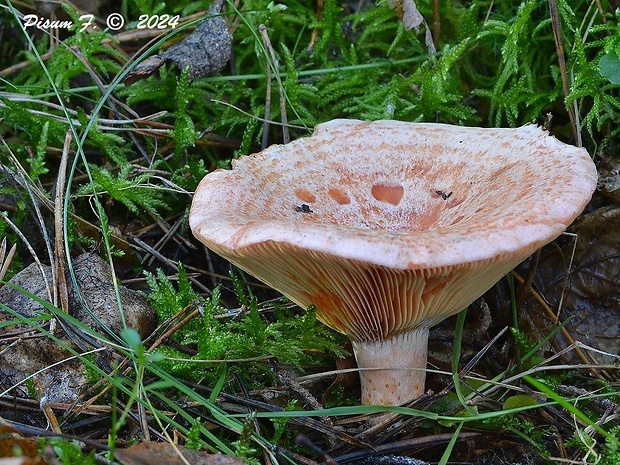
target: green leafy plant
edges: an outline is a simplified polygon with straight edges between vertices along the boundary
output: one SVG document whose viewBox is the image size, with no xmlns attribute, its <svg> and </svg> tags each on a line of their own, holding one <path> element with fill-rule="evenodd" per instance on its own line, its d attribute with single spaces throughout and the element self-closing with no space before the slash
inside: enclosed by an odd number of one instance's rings
<svg viewBox="0 0 620 465">
<path fill-rule="evenodd" d="M 595 133 L 602 131 L 605 136 L 617 136 L 620 130 L 615 123 L 620 106 L 620 82 L 618 74 L 618 58 L 620 51 L 620 26 L 618 22 L 620 15 L 620 11 L 606 23 L 594 26 L 587 30 L 589 41 L 584 41 L 581 35 L 585 32 L 576 26 L 577 18 L 574 12 L 566 5 L 564 18 L 567 23 L 571 24 L 575 32 L 573 45 L 574 51 L 573 58 L 570 63 L 574 72 L 574 81 L 567 99 L 568 104 L 577 103 L 584 115 L 582 124 L 588 131 L 591 137 L 596 139 Z"/>
<path fill-rule="evenodd" d="M 95 451 L 85 452 L 79 441 L 75 440 L 69 440 L 53 437 L 43 441 L 40 448 L 43 453 L 46 447 L 52 447 L 56 456 L 58 459 L 58 463 L 62 465 L 95 465 L 99 462 L 95 456 Z"/>
<path fill-rule="evenodd" d="M 147 212 L 157 217 L 168 208 L 164 198 L 164 191 L 149 182 L 152 177 L 149 173 L 135 174 L 134 169 L 130 164 L 123 164 L 115 175 L 107 169 L 93 166 L 91 172 L 92 180 L 90 184 L 81 186 L 76 193 L 77 196 L 88 196 L 94 193 L 105 194 L 124 205 L 137 216 Z"/>
<path fill-rule="evenodd" d="M 476 37 L 476 45 L 483 48 L 488 47 L 487 41 L 495 36 L 503 38 L 498 65 L 491 86 L 474 90 L 476 94 L 488 98 L 490 103 L 489 120 L 495 126 L 506 124 L 513 126 L 537 120 L 542 115 L 543 111 L 559 97 L 560 87 L 557 73 L 552 73 L 554 57 L 542 51 L 553 47 L 553 37 L 550 27 L 550 20 L 539 15 L 540 1 L 530 0 L 521 4 L 513 20 L 498 19 L 486 21 Z"/>
<path fill-rule="evenodd" d="M 318 322 L 313 312 L 298 313 L 282 305 L 275 304 L 260 311 L 255 298 L 247 299 L 241 287 L 237 287 L 239 301 L 248 303 L 234 316 L 225 316 L 229 311 L 220 305 L 220 291 L 217 287 L 207 300 L 194 293 L 182 267 L 178 275 L 178 291 L 161 271 L 157 275 L 147 274 L 147 281 L 152 291 L 147 296 L 162 321 L 169 319 L 193 306 L 199 306 L 200 313 L 172 336 L 174 341 L 194 351 L 195 356 L 190 356 L 175 348 L 165 347 L 158 350 L 166 357 L 160 364 L 173 374 L 194 379 L 208 378 L 213 381 L 218 374 L 217 363 L 242 364 L 245 373 L 254 373 L 254 377 L 248 376 L 249 381 L 260 379 L 269 383 L 271 369 L 264 361 L 272 358 L 280 363 L 297 366 L 322 362 L 331 355 L 341 357 L 345 355 L 337 336 Z M 266 310 L 270 316 L 264 316 Z"/>
</svg>

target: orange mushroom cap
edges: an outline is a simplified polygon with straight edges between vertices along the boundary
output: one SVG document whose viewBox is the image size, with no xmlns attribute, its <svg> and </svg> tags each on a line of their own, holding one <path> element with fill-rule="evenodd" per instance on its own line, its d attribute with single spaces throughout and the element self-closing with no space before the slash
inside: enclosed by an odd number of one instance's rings
<svg viewBox="0 0 620 465">
<path fill-rule="evenodd" d="M 586 150 L 561 143 L 534 124 L 514 129 L 487 129 L 392 121 L 335 120 L 317 126 L 313 135 L 233 161 L 233 170 L 217 170 L 204 177 L 196 192 L 188 221 L 195 236 L 208 247 L 304 307 L 315 306 L 319 320 L 357 342 L 385 341 L 420 327 L 427 328 L 465 308 L 535 250 L 559 236 L 584 208 L 596 187 L 597 171 Z"/>
</svg>

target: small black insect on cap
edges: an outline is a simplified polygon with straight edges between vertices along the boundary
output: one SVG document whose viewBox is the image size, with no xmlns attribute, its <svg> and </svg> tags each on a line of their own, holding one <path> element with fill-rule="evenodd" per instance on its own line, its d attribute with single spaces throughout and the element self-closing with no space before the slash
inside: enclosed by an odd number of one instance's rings
<svg viewBox="0 0 620 465">
<path fill-rule="evenodd" d="M 296 206 L 295 209 L 296 212 L 308 213 L 312 213 L 313 212 L 307 204 L 303 204 Z"/>
</svg>

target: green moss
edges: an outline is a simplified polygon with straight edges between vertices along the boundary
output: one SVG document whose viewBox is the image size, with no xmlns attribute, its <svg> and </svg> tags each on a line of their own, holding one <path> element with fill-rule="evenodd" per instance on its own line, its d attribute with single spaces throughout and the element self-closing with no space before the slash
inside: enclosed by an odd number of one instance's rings
<svg viewBox="0 0 620 465">
<path fill-rule="evenodd" d="M 274 304 L 268 307 L 260 307 L 253 296 L 248 295 L 242 285 L 236 284 L 237 297 L 242 307 L 235 315 L 227 316 L 228 310 L 220 305 L 220 289 L 216 288 L 208 299 L 198 296 L 193 290 L 184 270 L 180 268 L 176 287 L 161 271 L 156 275 L 147 274 L 147 281 L 151 289 L 147 297 L 157 312 L 161 322 L 167 320 L 188 307 L 200 308 L 200 313 L 172 336 L 173 342 L 185 347 L 185 351 L 169 346 L 158 349 L 165 357 L 161 365 L 172 374 L 190 379 L 216 381 L 222 363 L 228 363 L 232 373 L 240 374 L 253 387 L 264 387 L 274 382 L 268 360 L 272 359 L 281 364 L 298 367 L 328 363 L 331 356 L 342 357 L 346 354 L 341 347 L 342 339 L 317 321 L 313 310 L 302 312 L 281 304 Z M 187 355 L 188 350 L 195 355 Z M 241 283 L 237 278 L 233 282 Z"/>
</svg>

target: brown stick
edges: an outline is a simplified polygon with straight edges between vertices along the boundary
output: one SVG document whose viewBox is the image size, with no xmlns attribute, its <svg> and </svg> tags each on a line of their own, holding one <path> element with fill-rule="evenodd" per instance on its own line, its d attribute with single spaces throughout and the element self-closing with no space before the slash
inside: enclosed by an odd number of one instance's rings
<svg viewBox="0 0 620 465">
<path fill-rule="evenodd" d="M 268 145 L 268 132 L 270 121 L 271 113 L 270 115 L 271 105 L 271 83 L 272 77 L 271 72 L 271 68 L 268 57 L 266 57 L 267 63 L 266 70 L 267 74 L 267 78 L 266 85 L 267 85 L 266 94 L 264 120 L 263 136 L 261 145 L 261 149 L 265 149 Z M 266 28 L 262 23 L 259 28 L 263 41 L 265 47 L 267 48 L 269 45 L 269 40 L 266 32 Z"/>
<path fill-rule="evenodd" d="M 562 38 L 562 34 L 558 8 L 556 0 L 549 0 L 549 6 L 556 48 L 556 52 L 558 56 L 558 60 L 563 86 L 564 95 L 568 97 L 569 91 L 568 78 L 567 73 L 564 47 Z M 572 131 L 575 142 L 578 146 L 582 146 L 579 132 L 575 122 L 575 116 L 573 108 L 567 105 L 566 107 L 571 124 Z"/>
<path fill-rule="evenodd" d="M 437 51 L 439 47 L 441 25 L 439 11 L 439 0 L 433 0 L 433 43 Z"/>
<path fill-rule="evenodd" d="M 281 114 L 283 141 L 284 145 L 291 141 L 290 140 L 287 123 L 286 104 L 285 96 L 283 90 L 281 77 L 279 71 L 279 65 L 272 46 L 269 39 L 265 25 L 260 25 L 259 28 L 266 48 L 270 55 L 278 84 L 279 97 Z"/>
<path fill-rule="evenodd" d="M 54 284 L 54 290 L 55 300 L 58 299 L 61 308 L 65 313 L 69 313 L 68 290 L 65 272 L 65 266 L 66 260 L 64 244 L 63 216 L 64 206 L 64 194 L 66 173 L 71 142 L 72 140 L 72 131 L 68 130 L 65 138 L 56 186 L 56 195 L 54 207 L 55 249 L 55 258 L 56 280 Z M 50 329 L 54 330 L 54 324 Z"/>
</svg>

